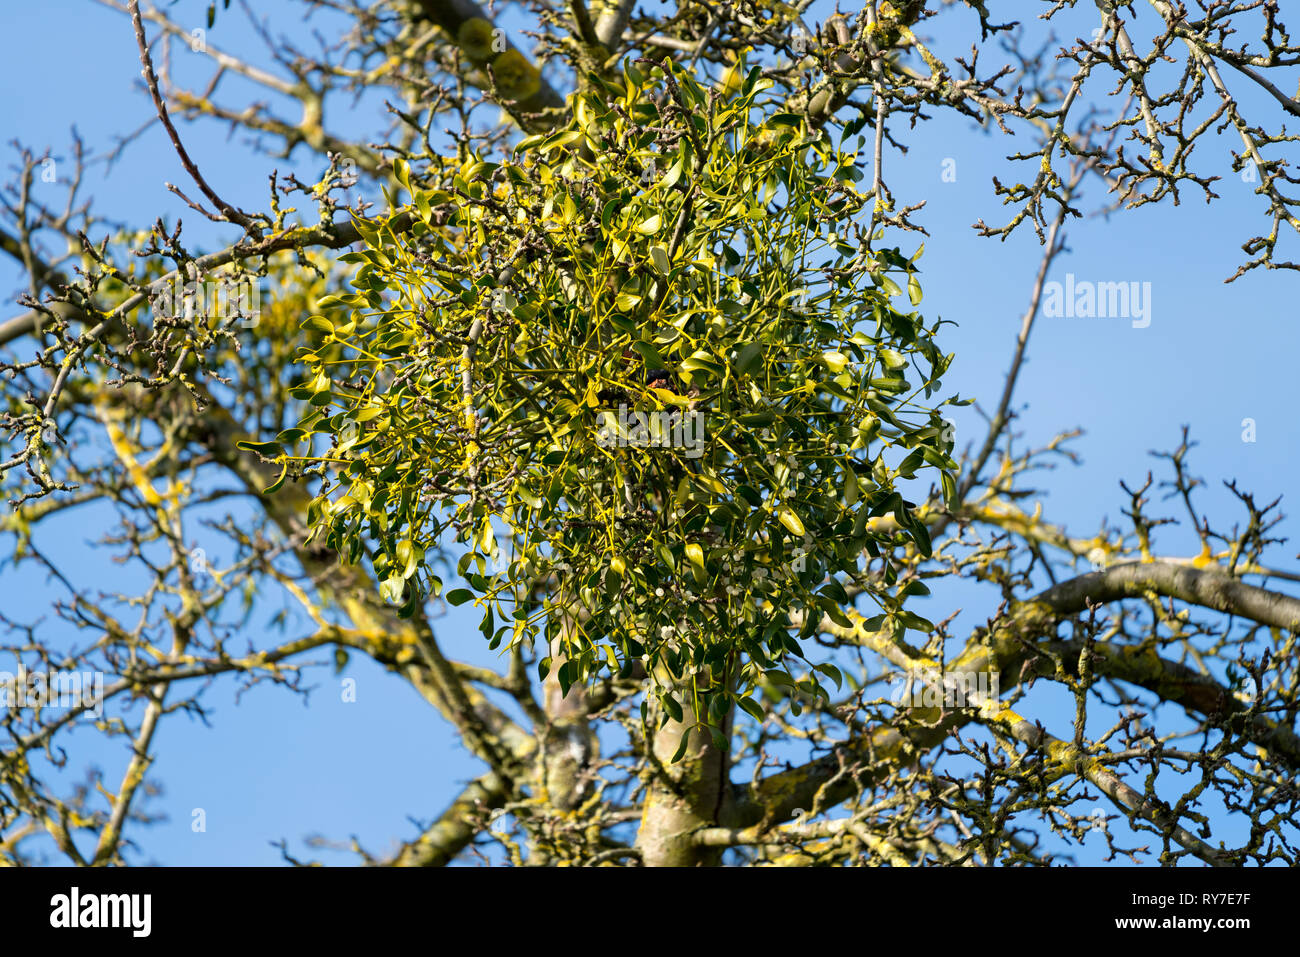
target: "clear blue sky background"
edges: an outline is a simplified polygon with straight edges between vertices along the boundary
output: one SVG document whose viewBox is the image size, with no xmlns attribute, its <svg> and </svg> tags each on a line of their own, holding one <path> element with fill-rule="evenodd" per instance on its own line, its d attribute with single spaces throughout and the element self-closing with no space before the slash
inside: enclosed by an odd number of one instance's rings
<svg viewBox="0 0 1300 957">
<path fill-rule="evenodd" d="M 1149 328 L 1135 329 L 1125 320 L 1039 318 L 1018 389 L 1019 431 L 1034 445 L 1077 425 L 1088 431 L 1075 445 L 1083 464 L 1040 475 L 1046 514 L 1078 534 L 1093 535 L 1103 518 L 1122 526 L 1120 478 L 1138 482 L 1155 463 L 1148 450 L 1174 448 L 1185 423 L 1200 444 L 1192 464 L 1209 485 L 1199 504 L 1223 526 L 1232 502 L 1219 483 L 1233 477 L 1264 501 L 1290 491 L 1299 430 L 1295 414 L 1296 274 L 1257 271 L 1228 286 L 1222 282 L 1242 260 L 1241 242 L 1267 228 L 1263 203 L 1229 166 L 1236 139 L 1224 136 L 1201 146 L 1200 171 L 1221 175 L 1220 200 L 1208 206 L 1190 189 L 1179 207 L 1167 204 L 1069 224 L 1068 249 L 1049 278 L 1151 282 L 1154 312 Z M 275 864 L 280 854 L 270 843 L 285 837 L 296 854 L 312 855 L 300 842 L 313 833 L 345 842 L 354 835 L 374 853 L 414 834 L 407 815 L 430 820 L 480 768 L 455 741 L 445 724 L 406 683 L 355 657 L 347 673 L 358 680 L 358 702 L 343 704 L 332 671 L 320 668 L 309 702 L 260 686 L 235 703 L 233 684 L 222 681 L 205 695 L 211 725 L 180 717 L 164 722 L 152 775 L 165 786 L 155 805 L 169 820 L 136 836 L 143 846 L 137 861 L 170 864 Z M 1005 243 L 980 239 L 970 225 L 981 218 L 993 225 L 1010 216 L 992 193 L 991 176 L 1017 182 L 1033 174 L 1004 157 L 1031 144 L 979 131 L 967 120 L 944 114 L 903 134 L 911 152 L 886 154 L 887 172 L 899 205 L 927 200 L 916 220 L 930 230 L 921 264 L 925 314 L 952 320 L 939 341 L 958 358 L 944 385 L 994 407 L 1042 249 L 1027 227 Z M 9 41 L 0 111 L 2 139 L 67 157 L 72 126 L 99 153 L 151 118 L 128 18 L 88 2 L 49 0 L 36 4 L 5 3 L 0 14 Z M 100 216 L 133 224 L 184 215 L 188 240 L 212 245 L 234 238 L 187 211 L 162 185 L 186 179 L 156 124 L 129 148 L 108 179 L 94 169 L 86 184 Z M 324 162 L 302 150 L 289 160 L 268 158 L 213 123 L 181 128 L 187 145 L 221 194 L 244 208 L 263 208 L 271 168 L 317 177 Z M 107 516 L 85 508 L 50 525 L 37 541 L 95 590 L 122 580 L 106 551 L 88 548 Z M 56 591 L 29 565 L 0 571 L 0 608 L 13 619 L 39 618 Z M 438 622 L 439 637 L 452 656 L 491 664 L 472 617 L 462 609 Z M 995 609 L 961 587 L 939 592 L 919 610 L 935 621 L 963 606 L 955 631 L 980 623 Z M 373 137 L 382 109 L 374 97 L 326 112 L 327 129 Z M 266 62 L 241 15 L 233 9 L 207 35 L 212 43 Z M 296 3 L 256 4 L 277 31 L 307 40 Z M 107 750 L 82 735 L 83 760 L 98 760 L 115 786 L 127 754 L 119 742 Z M 1229 77 L 1251 119 L 1273 124 L 1278 111 Z M 970 408 L 956 413 L 959 446 L 983 438 L 982 420 Z M 1097 24 L 1095 12 L 1079 10 L 1055 21 L 1056 32 L 1084 33 Z M 178 20 L 202 27 L 206 2 L 180 0 L 169 8 Z M 20 277 L 12 263 L 0 260 L 0 286 L 12 314 Z M 939 49 L 956 53 L 968 48 L 975 19 L 967 15 L 965 33 L 939 36 Z M 1165 535 L 1167 553 L 1191 555 L 1196 546 L 1187 528 Z M 183 51 L 177 53 L 181 79 L 195 80 L 207 66 Z M 1094 180 L 1081 200 L 1085 210 L 1104 205 L 1105 195 Z M 248 87 L 235 81 L 225 87 L 225 102 L 242 104 Z M 1026 0 L 1009 6 L 1028 21 L 1046 6 Z M 1242 442 L 1242 419 L 1257 422 L 1257 442 Z M 205 834 L 189 827 L 194 807 L 206 812 Z M 253 627 L 262 626 L 279 606 L 258 608 Z M 956 161 L 956 182 L 941 178 L 946 158 Z M 1098 860 L 1092 839 L 1076 856 L 1081 861 Z M 898 241 L 909 255 L 921 237 L 907 234 Z M 1274 559 L 1294 568 L 1292 545 Z M 45 185 L 42 199 L 61 203 L 62 194 Z M 351 862 L 349 855 L 325 855 L 329 863 Z M 1109 76 L 1092 93 L 1109 91 Z"/>
</svg>

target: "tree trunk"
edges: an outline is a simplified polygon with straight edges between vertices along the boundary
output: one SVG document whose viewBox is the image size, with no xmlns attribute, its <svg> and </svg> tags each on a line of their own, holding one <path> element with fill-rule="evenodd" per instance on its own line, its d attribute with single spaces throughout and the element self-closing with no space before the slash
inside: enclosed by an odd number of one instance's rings
<svg viewBox="0 0 1300 957">
<path fill-rule="evenodd" d="M 721 816 L 729 777 L 729 755 L 715 744 L 707 728 L 695 725 L 688 701 L 682 723 L 670 719 L 653 734 L 652 754 L 659 767 L 654 769 L 647 790 L 636 844 L 645 866 L 717 866 L 721 860 L 721 849 L 696 846 L 693 836 L 697 830 L 717 824 Z M 676 763 L 671 763 L 689 729 L 690 738 L 684 753 Z M 729 714 L 723 731 L 724 739 L 730 740 L 731 718 Z M 659 717 L 653 709 L 650 720 Z"/>
</svg>

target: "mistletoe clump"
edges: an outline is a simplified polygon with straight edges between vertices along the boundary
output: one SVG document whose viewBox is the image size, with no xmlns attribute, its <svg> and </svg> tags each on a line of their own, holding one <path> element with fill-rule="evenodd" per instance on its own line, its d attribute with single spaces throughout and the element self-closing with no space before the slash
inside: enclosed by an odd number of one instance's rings
<svg viewBox="0 0 1300 957">
<path fill-rule="evenodd" d="M 905 287 L 913 307 L 922 296 L 914 263 L 896 250 L 874 250 L 857 217 L 864 207 L 857 153 L 793 114 L 773 113 L 762 97 L 770 83 L 753 69 L 733 94 L 710 91 L 670 63 L 627 67 L 618 86 L 590 76 L 566 128 L 522 141 L 507 163 L 470 159 L 441 180 L 399 159 L 394 176 L 408 196 L 380 226 L 357 223 L 366 247 L 341 258 L 357 265 L 350 294 L 328 297 L 306 324 L 322 340 L 304 359 L 315 372 L 298 390 L 311 411 L 283 441 L 283 462 L 309 466 L 324 479 L 309 515 L 316 537 L 356 561 L 369 541 L 383 592 L 409 613 L 444 584 L 422 558 L 448 536 L 467 546 L 457 571 L 469 585 L 445 593 L 453 605 L 474 599 L 483 609 L 481 629 L 493 648 L 546 637 L 566 688 L 606 667 L 626 675 L 642 667 L 664 686 L 689 682 L 696 693 L 758 710 L 746 693 L 763 678 L 795 684 L 780 664 L 828 617 L 843 625 L 850 594 L 867 593 L 881 608 L 868 625 L 930 628 L 890 592 L 894 548 L 930 549 L 929 537 L 898 484 L 933 466 L 951 491 L 949 446 L 933 395 L 948 364 L 921 317 L 896 307 Z M 814 676 L 800 690 L 822 693 Z"/>
</svg>

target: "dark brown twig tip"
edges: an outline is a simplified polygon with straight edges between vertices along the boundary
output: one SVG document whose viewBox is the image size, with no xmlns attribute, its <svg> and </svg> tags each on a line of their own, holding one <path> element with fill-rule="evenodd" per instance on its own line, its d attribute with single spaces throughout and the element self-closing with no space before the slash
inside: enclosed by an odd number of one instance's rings
<svg viewBox="0 0 1300 957">
<path fill-rule="evenodd" d="M 159 117 L 175 149 L 183 167 L 210 202 L 214 205 L 224 219 L 237 224 L 254 236 L 260 236 L 261 229 L 250 216 L 221 199 L 208 184 L 182 144 L 178 133 L 170 118 L 160 91 L 144 31 L 138 0 L 129 0 L 129 6 L 142 65 L 142 73 Z"/>
</svg>

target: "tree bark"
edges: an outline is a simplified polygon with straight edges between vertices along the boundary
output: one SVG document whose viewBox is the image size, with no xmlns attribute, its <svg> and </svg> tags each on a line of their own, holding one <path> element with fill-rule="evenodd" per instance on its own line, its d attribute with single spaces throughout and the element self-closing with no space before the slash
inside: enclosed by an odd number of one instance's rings
<svg viewBox="0 0 1300 957">
<path fill-rule="evenodd" d="M 707 728 L 697 725 L 688 700 L 682 722 L 669 719 L 652 736 L 652 755 L 655 765 L 647 787 L 636 845 L 646 866 L 716 866 L 721 863 L 722 849 L 697 845 L 694 832 L 717 824 L 722 816 L 729 778 L 729 754 L 717 746 Z M 732 717 L 729 712 L 723 731 L 724 739 L 730 740 Z M 689 739 L 684 752 L 676 763 L 671 762 L 689 733 Z M 655 719 L 657 709 L 652 709 L 651 720 Z"/>
</svg>

